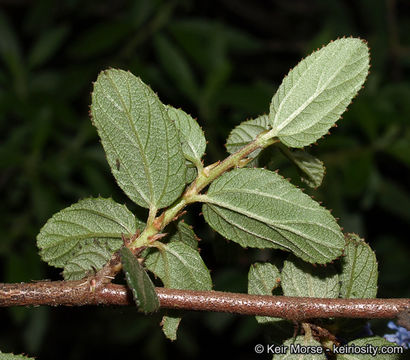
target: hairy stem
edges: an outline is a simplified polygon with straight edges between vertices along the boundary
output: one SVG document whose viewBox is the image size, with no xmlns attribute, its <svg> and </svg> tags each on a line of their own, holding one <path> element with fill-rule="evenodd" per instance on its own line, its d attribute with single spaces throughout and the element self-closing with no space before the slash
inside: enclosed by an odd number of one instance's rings
<svg viewBox="0 0 410 360">
<path fill-rule="evenodd" d="M 215 291 L 196 291 L 155 288 L 162 308 L 234 313 L 239 314 L 277 317 L 295 321 L 302 321 L 306 319 L 335 317 L 340 318 L 393 318 L 410 310 L 410 299 L 336 299 L 253 295 Z M 108 284 L 95 288 L 91 288 L 88 281 L 43 281 L 30 283 L 0 284 L 0 307 L 49 305 L 54 306 L 113 305 L 135 305 L 129 290 L 124 285 Z"/>
<path fill-rule="evenodd" d="M 147 228 L 143 232 L 134 242 L 129 245 L 132 250 L 140 247 L 149 245 L 149 238 L 161 231 L 171 222 L 178 217 L 178 214 L 189 204 L 195 202 L 199 199 L 197 195 L 213 181 L 227 171 L 235 167 L 242 167 L 247 163 L 246 158 L 257 149 L 262 149 L 279 141 L 273 137 L 272 132 L 268 130 L 258 135 L 255 140 L 245 146 L 222 161 L 210 165 L 199 171 L 197 177 L 186 190 L 179 199 L 152 222 L 148 224 Z"/>
</svg>

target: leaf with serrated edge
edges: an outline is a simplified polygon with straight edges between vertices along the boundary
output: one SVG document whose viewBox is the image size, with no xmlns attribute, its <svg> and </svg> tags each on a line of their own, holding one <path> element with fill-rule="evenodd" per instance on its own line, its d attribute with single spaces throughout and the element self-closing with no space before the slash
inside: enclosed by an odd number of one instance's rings
<svg viewBox="0 0 410 360">
<path fill-rule="evenodd" d="M 177 332 L 181 319 L 180 317 L 166 316 L 164 316 L 161 323 L 162 327 L 162 330 L 167 338 L 171 340 L 171 341 L 175 341 L 177 338 Z"/>
<path fill-rule="evenodd" d="M 167 244 L 163 244 L 159 249 L 152 249 L 145 258 L 145 267 L 160 278 L 165 287 L 177 289 L 200 290 L 212 290 L 212 281 L 209 272 L 198 251 L 198 242 L 194 232 L 190 226 L 181 221 L 178 224 L 178 230 L 171 238 Z M 170 340 L 176 340 L 176 334 L 181 318 L 175 316 L 171 317 L 165 316 L 163 320 L 163 332 Z"/>
<path fill-rule="evenodd" d="M 400 355 L 404 352 L 399 350 L 397 354 L 382 354 L 378 353 L 381 347 L 398 347 L 396 344 L 389 342 L 385 339 L 377 336 L 375 337 L 360 338 L 349 342 L 345 345 L 340 345 L 346 348 L 345 352 L 348 352 L 349 347 L 356 347 L 356 351 L 362 349 L 362 352 L 356 353 L 345 354 L 339 353 L 337 356 L 337 360 L 371 360 L 375 359 L 388 360 L 394 360 L 405 359 Z M 376 351 L 376 354 L 369 353 L 369 349 L 370 345 L 372 347 L 372 351 Z"/>
<path fill-rule="evenodd" d="M 325 169 L 324 165 L 322 161 L 303 150 L 298 149 L 291 151 L 284 147 L 280 149 L 297 167 L 301 176 L 301 180 L 306 183 L 310 187 L 315 189 L 320 186 L 324 177 L 325 173 Z"/>
<path fill-rule="evenodd" d="M 344 247 L 344 239 L 340 228 L 330 212 L 321 206 L 307 195 L 276 173 L 263 169 L 236 169 L 223 175 L 212 183 L 207 194 L 200 196 L 200 201 L 206 202 L 203 206 L 203 212 L 205 219 L 211 227 L 225 237 L 240 244 L 244 247 L 269 248 L 277 248 L 291 252 L 307 261 L 315 263 L 326 263 L 340 256 Z"/>
<path fill-rule="evenodd" d="M 268 115 L 262 115 L 254 119 L 248 120 L 243 122 L 239 125 L 234 128 L 231 132 L 226 143 L 227 151 L 231 154 L 237 151 L 255 139 L 261 132 L 265 131 L 270 128 L 270 124 L 269 120 Z M 258 156 L 261 150 L 262 149 L 257 149 L 247 157 L 254 158 Z"/>
<path fill-rule="evenodd" d="M 273 356 L 272 360 L 326 360 L 325 350 L 320 343 L 316 340 L 312 338 L 307 338 L 307 336 L 298 336 L 295 338 L 291 338 L 287 340 L 279 347 L 278 351 L 282 351 Z M 303 353 L 309 349 L 311 353 Z"/>
<path fill-rule="evenodd" d="M 330 298 L 338 298 L 340 289 L 339 276 L 335 268 L 331 265 L 326 265 L 326 267 L 316 267 L 297 258 L 290 256 L 285 262 L 281 274 L 281 287 L 285 296 L 307 297 Z"/>
<path fill-rule="evenodd" d="M 182 150 L 184 155 L 186 159 L 195 164 L 201 164 L 201 159 L 205 152 L 206 146 L 206 140 L 203 132 L 201 128 L 195 120 L 189 115 L 181 109 L 177 109 L 172 107 L 168 105 L 167 109 L 170 119 L 174 121 L 176 127 L 179 132 L 179 136 L 182 144 Z"/>
<path fill-rule="evenodd" d="M 111 199 L 97 198 L 87 198 L 53 215 L 43 227 L 37 237 L 37 244 L 40 249 L 40 254 L 43 260 L 52 266 L 65 268 L 79 264 L 83 269 L 84 276 L 88 270 L 92 270 L 94 265 L 98 265 L 97 270 L 103 265 L 101 259 L 95 261 L 94 256 L 100 257 L 102 252 L 104 259 L 122 246 L 122 235 L 129 237 L 136 233 L 137 229 L 142 230 L 144 225 L 124 206 L 115 202 Z M 70 268 L 66 274 L 69 279 L 80 277 L 80 272 L 73 277 Z M 95 255 L 83 258 L 85 253 L 94 253 Z"/>
<path fill-rule="evenodd" d="M 31 357 L 27 357 L 23 355 L 15 355 L 11 353 L 2 353 L 0 350 L 0 360 L 30 360 L 30 359 L 34 360 L 36 358 Z"/>
<path fill-rule="evenodd" d="M 123 246 L 120 250 L 121 260 L 127 283 L 133 294 L 134 299 L 139 309 L 146 313 L 157 311 L 159 307 L 159 300 L 152 282 L 148 275 L 137 259 L 129 249 Z"/>
<path fill-rule="evenodd" d="M 94 85 L 91 110 L 93 123 L 97 128 L 100 137 L 112 172 L 119 186 L 138 205 L 149 208 L 161 208 L 170 205 L 182 192 L 185 185 L 185 162 L 177 130 L 174 123 L 170 120 L 165 107 L 154 92 L 138 78 L 130 73 L 122 70 L 111 69 L 100 73 Z"/>
<path fill-rule="evenodd" d="M 209 272 L 197 250 L 180 241 L 173 241 L 162 245 L 159 249 L 149 253 L 145 259 L 145 267 L 161 279 L 165 287 L 176 289 L 205 290 L 211 290 L 212 284 Z"/>
<path fill-rule="evenodd" d="M 369 67 L 369 51 L 365 42 L 356 38 L 345 38 L 336 40 L 302 60 L 285 78 L 272 99 L 269 116 L 273 131 L 271 135 L 279 137 L 282 143 L 290 147 L 303 147 L 313 143 L 328 132 L 329 128 L 334 125 L 351 101 L 361 88 L 367 76 Z"/>
<path fill-rule="evenodd" d="M 280 273 L 276 266 L 270 263 L 256 263 L 251 265 L 248 275 L 248 293 L 255 295 L 272 295 L 273 290 L 280 285 Z M 260 323 L 265 323 L 275 321 L 280 319 L 264 316 L 256 316 L 256 320 Z"/>
<path fill-rule="evenodd" d="M 346 234 L 346 246 L 344 252 L 344 257 L 342 258 L 341 289 L 341 297 L 346 298 L 372 298 L 376 297 L 377 291 L 377 286 L 378 274 L 376 257 L 369 245 L 365 243 L 365 241 L 355 234 Z"/>
</svg>

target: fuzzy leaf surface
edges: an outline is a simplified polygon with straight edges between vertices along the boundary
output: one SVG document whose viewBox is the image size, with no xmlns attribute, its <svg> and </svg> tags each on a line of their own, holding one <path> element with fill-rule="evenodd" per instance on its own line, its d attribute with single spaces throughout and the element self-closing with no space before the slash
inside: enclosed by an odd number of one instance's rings
<svg viewBox="0 0 410 360">
<path fill-rule="evenodd" d="M 100 137 L 112 172 L 118 184 L 127 195 L 139 205 L 148 208 L 161 208 L 170 205 L 182 192 L 185 185 L 185 161 L 176 127 L 169 117 L 165 107 L 154 92 L 138 78 L 129 72 L 113 69 L 101 72 L 94 86 L 91 109 L 93 123 L 96 127 Z"/>
<path fill-rule="evenodd" d="M 272 295 L 272 291 L 280 285 L 280 273 L 276 266 L 270 263 L 256 263 L 251 265 L 248 275 L 248 293 L 256 295 Z M 276 318 L 269 317 L 265 316 L 256 316 L 256 320 L 260 323 L 265 323 L 275 321 Z"/>
<path fill-rule="evenodd" d="M 42 259 L 50 265 L 64 268 L 64 278 L 69 279 L 78 279 L 86 275 L 93 267 L 97 270 L 105 264 L 104 259 L 108 260 L 113 253 L 122 246 L 122 235 L 129 237 L 136 233 L 137 229 L 142 229 L 144 225 L 123 205 L 116 203 L 112 199 L 96 198 L 87 198 L 53 215 L 43 227 L 37 237 L 37 242 Z"/>
<path fill-rule="evenodd" d="M 365 354 L 338 354 L 336 358 L 338 360 L 370 360 L 375 358 L 385 360 L 395 360 L 404 359 L 403 355 L 397 354 L 381 354 L 377 353 L 374 357 L 370 352 Z M 374 337 L 360 338 L 349 342 L 346 347 L 354 345 L 358 347 L 362 347 L 365 348 L 371 345 L 378 350 L 382 347 L 389 347 L 398 346 L 392 343 L 381 337 L 376 336 Z"/>
<path fill-rule="evenodd" d="M 368 244 L 365 243 L 365 241 L 355 234 L 346 234 L 346 246 L 344 252 L 345 255 L 342 260 L 341 287 L 341 297 L 346 298 L 372 298 L 376 297 L 377 291 L 378 267 L 375 254 Z"/>
<path fill-rule="evenodd" d="M 177 332 L 181 319 L 181 317 L 168 316 L 164 316 L 161 323 L 162 327 L 162 330 L 166 337 L 172 341 L 175 341 L 177 338 Z"/>
<path fill-rule="evenodd" d="M 285 262 L 281 274 L 281 286 L 285 296 L 307 297 L 336 298 L 339 296 L 340 287 L 339 280 L 339 276 L 335 268 L 331 265 L 326 265 L 326 267 L 315 267 L 311 264 L 304 262 L 297 258 L 290 256 Z"/>
<path fill-rule="evenodd" d="M 159 307 L 159 300 L 152 282 L 148 275 L 137 259 L 129 249 L 123 246 L 120 251 L 123 268 L 128 286 L 131 290 L 135 301 L 139 309 L 140 310 L 146 313 L 155 312 Z"/>
<path fill-rule="evenodd" d="M 344 239 L 340 228 L 329 211 L 322 207 L 307 195 L 277 174 L 265 169 L 244 169 L 234 170 L 224 174 L 212 183 L 207 194 L 201 196 L 201 201 L 206 202 L 203 206 L 203 212 L 205 219 L 211 227 L 225 237 L 240 244 L 244 247 L 269 248 L 277 248 L 291 252 L 308 262 L 317 263 L 326 263 L 341 255 L 344 245 Z"/>
<path fill-rule="evenodd" d="M 161 279 L 165 287 L 176 289 L 205 290 L 212 290 L 212 283 L 209 271 L 203 261 L 198 251 L 184 242 L 174 240 L 166 244 L 162 244 L 159 249 L 149 253 L 145 259 L 145 267 Z"/>
<path fill-rule="evenodd" d="M 261 132 L 265 131 L 271 127 L 268 115 L 262 115 L 257 118 L 245 121 L 240 124 L 233 129 L 230 134 L 226 143 L 227 151 L 231 154 L 237 151 L 246 145 L 254 140 Z M 262 149 L 257 149 L 247 157 L 254 158 L 258 156 L 261 150 Z"/>
<path fill-rule="evenodd" d="M 298 170 L 301 176 L 301 180 L 306 183 L 310 187 L 315 189 L 320 186 L 323 180 L 325 173 L 325 169 L 324 165 L 322 161 L 303 150 L 297 149 L 291 151 L 288 148 L 282 149 L 283 153 L 294 163 Z"/>
<path fill-rule="evenodd" d="M 344 38 L 331 42 L 326 46 L 310 55 L 300 62 L 285 78 L 271 101 L 269 118 L 273 129 L 273 136 L 277 136 L 287 146 L 300 148 L 313 143 L 328 132 L 342 114 L 361 88 L 367 76 L 369 67 L 369 51 L 365 42 L 356 38 Z"/>
<path fill-rule="evenodd" d="M 170 119 L 174 121 L 176 127 L 179 132 L 179 136 L 181 141 L 182 149 L 184 155 L 186 159 L 195 164 L 201 163 L 201 159 L 205 152 L 206 146 L 206 140 L 203 132 L 201 128 L 196 121 L 188 114 L 182 110 L 167 106 L 168 116 L 169 114 Z"/>
<path fill-rule="evenodd" d="M 283 343 L 287 350 L 285 354 L 275 354 L 272 359 L 275 360 L 326 360 L 325 349 L 322 353 L 312 354 L 303 354 L 302 350 L 306 349 L 308 347 L 317 348 L 322 346 L 318 341 L 312 338 L 309 339 L 305 336 L 300 335 L 295 338 L 291 338 L 287 340 Z"/>
</svg>

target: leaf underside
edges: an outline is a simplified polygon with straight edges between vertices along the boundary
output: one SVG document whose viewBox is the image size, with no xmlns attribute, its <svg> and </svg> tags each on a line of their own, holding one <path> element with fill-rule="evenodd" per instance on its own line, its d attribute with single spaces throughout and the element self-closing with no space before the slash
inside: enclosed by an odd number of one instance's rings
<svg viewBox="0 0 410 360">
<path fill-rule="evenodd" d="M 322 346 L 320 342 L 312 338 L 309 339 L 305 336 L 300 335 L 295 338 L 291 338 L 285 341 L 283 345 L 287 350 L 285 354 L 275 354 L 272 359 L 273 360 L 326 360 L 325 350 L 322 354 L 309 353 L 304 354 L 302 349 L 307 349 L 311 347 L 317 348 Z M 291 345 L 296 350 L 290 351 Z"/>
<path fill-rule="evenodd" d="M 300 62 L 285 78 L 271 101 L 269 117 L 273 131 L 273 136 L 279 137 L 280 141 L 287 146 L 300 148 L 311 144 L 327 133 L 330 127 L 333 126 L 361 88 L 367 76 L 369 67 L 369 51 L 365 42 L 356 38 L 344 38 L 331 42 L 326 46 L 310 55 Z"/>
<path fill-rule="evenodd" d="M 272 295 L 272 291 L 280 285 L 280 273 L 276 266 L 272 264 L 268 263 L 256 263 L 251 265 L 248 275 L 248 293 L 255 295 Z M 279 320 L 280 322 L 282 319 L 275 318 L 264 316 L 255 316 L 256 320 L 260 323 L 265 323 Z"/>
<path fill-rule="evenodd" d="M 377 291 L 378 269 L 376 257 L 369 245 L 365 243 L 365 241 L 355 234 L 346 234 L 347 242 L 344 252 L 344 256 L 342 260 L 341 287 L 341 297 L 346 298 L 372 298 L 376 297 Z"/>
<path fill-rule="evenodd" d="M 138 78 L 126 71 L 111 69 L 100 73 L 94 85 L 91 110 L 93 123 L 96 127 L 100 137 L 112 172 L 118 184 L 127 195 L 139 205 L 148 208 L 161 208 L 170 205 L 182 192 L 185 185 L 185 177 L 186 167 L 177 129 L 169 117 L 165 107 L 154 92 Z"/>
<path fill-rule="evenodd" d="M 140 310 L 146 313 L 154 312 L 158 310 L 159 306 L 159 300 L 152 282 L 148 275 L 137 259 L 129 249 L 123 246 L 120 251 L 121 260 L 127 283 L 133 294 L 134 299 L 139 309 Z"/>
<path fill-rule="evenodd" d="M 129 237 L 136 233 L 137 229 L 142 229 L 144 225 L 123 205 L 116 203 L 112 199 L 96 198 L 88 198 L 58 212 L 44 225 L 37 237 L 37 242 L 42 259 L 50 265 L 64 268 L 63 274 L 66 280 L 79 279 L 87 275 L 88 271 L 100 269 L 109 259 L 113 253 L 122 246 L 122 236 Z"/>
<path fill-rule="evenodd" d="M 237 169 L 223 175 L 212 183 L 207 194 L 201 197 L 201 201 L 206 202 L 203 206 L 203 212 L 205 219 L 212 228 L 228 239 L 236 242 L 245 247 L 270 248 L 277 248 L 291 252 L 306 261 L 314 263 L 326 263 L 340 256 L 344 247 L 344 239 L 340 228 L 329 211 L 322 207 L 308 196 L 277 174 L 264 169 Z"/>
<path fill-rule="evenodd" d="M 336 270 L 332 265 L 328 265 L 325 267 L 315 267 L 311 264 L 302 261 L 294 256 L 290 256 L 285 262 L 281 274 L 281 287 L 285 296 L 307 297 L 330 298 L 338 298 L 340 289 L 339 276 Z"/>
<path fill-rule="evenodd" d="M 404 359 L 404 357 L 398 353 L 399 354 L 382 354 L 378 353 L 375 358 L 369 351 L 369 353 L 345 354 L 341 354 L 337 355 L 337 360 L 372 360 L 376 358 L 384 360 L 395 360 Z M 372 337 L 360 338 L 353 340 L 346 344 L 347 347 L 355 345 L 355 346 L 365 348 L 371 345 L 375 348 L 388 347 L 394 347 L 398 345 L 392 343 L 381 337 L 376 336 Z"/>
</svg>

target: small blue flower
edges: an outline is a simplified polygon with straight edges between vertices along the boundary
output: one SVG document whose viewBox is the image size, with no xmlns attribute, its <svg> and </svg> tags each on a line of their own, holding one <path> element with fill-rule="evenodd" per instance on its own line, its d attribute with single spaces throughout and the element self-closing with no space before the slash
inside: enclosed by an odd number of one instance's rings
<svg viewBox="0 0 410 360">
<path fill-rule="evenodd" d="M 403 327 L 397 326 L 394 322 L 390 321 L 387 325 L 389 329 L 396 330 L 396 333 L 392 334 L 385 334 L 384 337 L 387 341 L 396 343 L 396 344 L 405 348 L 405 349 L 409 349 L 410 347 L 410 331 L 409 331 Z"/>
</svg>

